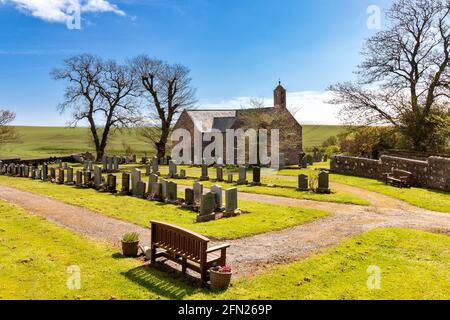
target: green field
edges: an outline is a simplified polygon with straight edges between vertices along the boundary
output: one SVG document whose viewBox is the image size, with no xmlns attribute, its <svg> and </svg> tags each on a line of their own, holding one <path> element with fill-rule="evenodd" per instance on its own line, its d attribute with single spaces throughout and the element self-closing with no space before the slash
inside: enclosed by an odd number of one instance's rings
<svg viewBox="0 0 450 320">
<path fill-rule="evenodd" d="M 16 128 L 20 137 L 20 141 L 0 147 L 0 158 L 31 158 L 55 156 L 89 151 L 93 152 L 94 148 L 90 140 L 89 130 L 85 128 L 43 127 L 37 127 L 17 126 Z M 146 151 L 149 155 L 153 153 L 154 147 L 140 138 L 135 130 L 127 130 L 124 132 L 118 132 L 112 136 L 107 149 L 108 153 L 117 154 L 125 154 L 125 150 L 128 146 L 134 154 L 143 155 Z M 307 125 L 303 125 L 303 145 L 305 149 L 321 145 L 321 143 L 329 137 L 338 134 L 344 130 L 344 126 Z"/>
</svg>

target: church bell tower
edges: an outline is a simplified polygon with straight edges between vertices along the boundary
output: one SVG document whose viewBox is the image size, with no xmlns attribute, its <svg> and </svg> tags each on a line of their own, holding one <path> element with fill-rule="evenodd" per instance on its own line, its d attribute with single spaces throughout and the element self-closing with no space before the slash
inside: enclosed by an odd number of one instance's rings
<svg viewBox="0 0 450 320">
<path fill-rule="evenodd" d="M 285 88 L 281 85 L 281 81 L 280 80 L 278 85 L 274 90 L 274 107 L 282 108 L 286 108 L 286 92 Z"/>
</svg>

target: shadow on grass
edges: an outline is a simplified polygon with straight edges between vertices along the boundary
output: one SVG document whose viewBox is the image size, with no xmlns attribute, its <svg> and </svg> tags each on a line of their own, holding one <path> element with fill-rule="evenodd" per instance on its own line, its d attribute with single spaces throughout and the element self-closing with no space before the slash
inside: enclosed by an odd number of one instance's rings
<svg viewBox="0 0 450 320">
<path fill-rule="evenodd" d="M 169 299 L 174 299 L 179 300 L 187 297 L 201 290 L 199 287 L 198 280 L 188 275 L 182 275 L 177 271 L 165 265 L 156 264 L 155 266 L 146 265 L 132 269 L 126 272 L 122 273 L 126 278 L 154 293 Z"/>
</svg>

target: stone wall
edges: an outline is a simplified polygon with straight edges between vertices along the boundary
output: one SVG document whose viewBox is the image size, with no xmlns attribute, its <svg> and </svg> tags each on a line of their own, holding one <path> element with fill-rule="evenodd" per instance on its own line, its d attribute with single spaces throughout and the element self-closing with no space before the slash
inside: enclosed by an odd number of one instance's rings
<svg viewBox="0 0 450 320">
<path fill-rule="evenodd" d="M 412 186 L 423 187 L 441 190 L 450 191 L 450 159 L 441 157 L 430 157 L 425 161 L 389 156 L 384 155 L 378 160 L 363 158 L 336 155 L 331 157 L 331 161 L 330 166 L 331 172 L 370 178 L 379 179 L 383 179 L 383 173 L 391 172 L 393 168 L 408 171 L 412 173 Z"/>
</svg>

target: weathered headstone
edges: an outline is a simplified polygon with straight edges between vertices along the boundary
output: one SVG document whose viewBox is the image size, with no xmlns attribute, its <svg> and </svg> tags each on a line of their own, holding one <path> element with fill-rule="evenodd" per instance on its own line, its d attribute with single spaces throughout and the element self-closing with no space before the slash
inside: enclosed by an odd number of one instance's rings
<svg viewBox="0 0 450 320">
<path fill-rule="evenodd" d="M 301 168 L 305 168 L 304 169 L 308 168 L 308 158 L 305 156 L 304 156 L 301 161 Z"/>
<path fill-rule="evenodd" d="M 107 172 L 112 172 L 114 171 L 113 164 L 113 158 L 111 157 L 107 157 Z"/>
<path fill-rule="evenodd" d="M 216 180 L 220 182 L 223 181 L 223 167 L 219 166 L 217 166 L 216 169 Z"/>
<path fill-rule="evenodd" d="M 94 188 L 98 190 L 102 187 L 102 168 L 99 166 L 95 166 L 94 169 Z"/>
<path fill-rule="evenodd" d="M 152 173 L 152 174 L 149 175 L 149 184 L 152 183 L 158 182 L 158 175 Z"/>
<path fill-rule="evenodd" d="M 254 166 L 253 169 L 253 177 L 252 184 L 255 185 L 261 185 L 261 168 L 258 166 Z"/>
<path fill-rule="evenodd" d="M 30 178 L 32 179 L 36 179 L 36 171 L 37 169 L 36 168 L 32 168 L 31 170 L 31 174 Z"/>
<path fill-rule="evenodd" d="M 136 188 L 134 193 L 133 194 L 135 197 L 143 199 L 144 198 L 145 198 L 146 187 L 146 183 L 141 181 L 138 181 L 136 184 Z"/>
<path fill-rule="evenodd" d="M 212 193 L 214 193 L 216 197 L 216 201 L 217 209 L 222 209 L 222 188 L 218 185 L 212 185 L 210 189 Z"/>
<path fill-rule="evenodd" d="M 207 181 L 209 180 L 208 171 L 208 165 L 206 163 L 205 159 L 202 160 L 201 170 L 201 174 L 200 181 Z"/>
<path fill-rule="evenodd" d="M 233 183 L 233 174 L 232 173 L 228 173 L 227 178 L 227 183 Z"/>
<path fill-rule="evenodd" d="M 133 169 L 131 177 L 131 183 L 132 193 L 135 197 L 136 196 L 137 188 L 137 183 L 141 181 L 141 171 L 138 169 Z"/>
<path fill-rule="evenodd" d="M 215 218 L 216 200 L 216 196 L 213 192 L 209 192 L 201 196 L 199 213 L 197 216 L 197 222 L 204 222 L 208 221 L 216 219 Z"/>
<path fill-rule="evenodd" d="M 50 178 L 52 183 L 56 181 L 56 169 L 53 167 L 51 167 L 50 170 Z"/>
<path fill-rule="evenodd" d="M 92 172 L 93 170 L 93 161 L 89 161 L 88 164 L 88 170 Z"/>
<path fill-rule="evenodd" d="M 164 202 L 167 200 L 168 185 L 168 181 L 164 179 L 162 179 L 161 182 L 161 196 L 160 200 Z"/>
<path fill-rule="evenodd" d="M 125 172 L 122 173 L 122 178 L 121 182 L 122 186 L 121 191 L 122 194 L 127 195 L 130 193 L 130 174 Z"/>
<path fill-rule="evenodd" d="M 308 186 L 308 176 L 304 174 L 300 174 L 299 176 L 298 174 L 298 186 L 297 190 L 300 191 L 308 191 L 309 187 Z"/>
<path fill-rule="evenodd" d="M 177 201 L 177 183 L 170 181 L 167 184 L 167 202 L 170 203 L 176 203 Z"/>
<path fill-rule="evenodd" d="M 102 160 L 102 166 L 103 172 L 107 172 L 108 171 L 108 167 L 107 158 L 109 158 L 105 155 L 103 155 Z"/>
<path fill-rule="evenodd" d="M 186 171 L 185 169 L 181 169 L 180 172 L 179 178 L 182 179 L 186 179 Z"/>
<path fill-rule="evenodd" d="M 324 171 L 323 171 L 319 173 L 318 178 L 318 184 L 317 193 L 320 193 L 329 194 L 331 191 L 329 187 L 329 176 L 328 172 Z"/>
<path fill-rule="evenodd" d="M 201 183 L 196 182 L 193 186 L 194 196 L 194 203 L 195 205 L 199 205 L 201 200 L 201 197 L 203 193 L 203 186 Z"/>
<path fill-rule="evenodd" d="M 83 178 L 83 184 L 82 186 L 86 188 L 92 187 L 91 186 L 92 175 L 91 171 L 84 171 Z"/>
<path fill-rule="evenodd" d="M 42 169 L 36 169 L 36 175 L 35 179 L 37 180 L 41 180 L 42 178 Z"/>
<path fill-rule="evenodd" d="M 83 172 L 79 170 L 77 171 L 76 172 L 76 186 L 78 187 L 82 187 L 83 183 Z"/>
<path fill-rule="evenodd" d="M 65 184 L 68 185 L 72 185 L 74 184 L 73 169 L 72 167 L 67 167 L 67 175 Z"/>
<path fill-rule="evenodd" d="M 154 156 L 152 160 L 152 169 L 154 174 L 159 175 L 160 175 L 159 170 L 159 166 L 158 157 L 156 156 Z"/>
<path fill-rule="evenodd" d="M 114 172 L 120 171 L 119 170 L 119 158 L 116 156 L 114 156 L 113 159 L 113 166 Z"/>
<path fill-rule="evenodd" d="M 238 209 L 238 191 L 236 187 L 228 189 L 225 192 L 225 214 L 226 216 L 230 216 L 235 215 Z"/>
<path fill-rule="evenodd" d="M 177 178 L 177 167 L 176 163 L 172 160 L 170 160 L 169 163 L 169 173 L 168 177 L 171 178 Z"/>
<path fill-rule="evenodd" d="M 156 182 L 152 182 L 150 183 L 149 184 L 149 198 L 152 200 L 161 200 L 162 198 L 162 187 L 161 183 Z"/>
<path fill-rule="evenodd" d="M 150 164 L 146 164 L 145 167 L 145 175 L 148 176 L 151 174 L 151 168 Z"/>
<path fill-rule="evenodd" d="M 65 174 L 64 169 L 60 168 L 58 170 L 58 178 L 57 183 L 60 184 L 64 184 Z"/>
<path fill-rule="evenodd" d="M 185 191 L 185 205 L 190 206 L 192 206 L 194 203 L 194 190 L 191 188 L 186 188 Z"/>
<path fill-rule="evenodd" d="M 107 179 L 107 191 L 111 193 L 116 193 L 117 191 L 117 187 L 116 176 L 113 174 L 108 174 Z"/>
<path fill-rule="evenodd" d="M 237 183 L 238 184 L 247 184 L 248 182 L 246 176 L 246 167 L 244 166 L 240 166 L 239 169 L 239 177 Z"/>
</svg>

